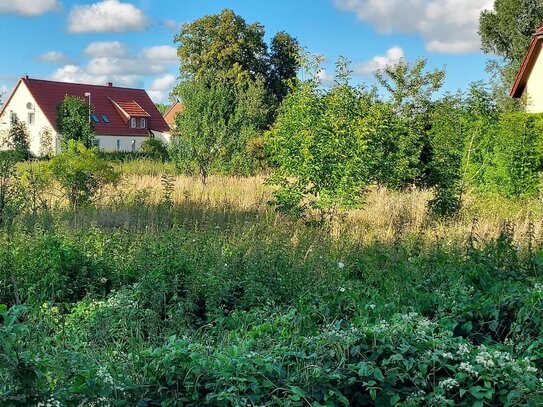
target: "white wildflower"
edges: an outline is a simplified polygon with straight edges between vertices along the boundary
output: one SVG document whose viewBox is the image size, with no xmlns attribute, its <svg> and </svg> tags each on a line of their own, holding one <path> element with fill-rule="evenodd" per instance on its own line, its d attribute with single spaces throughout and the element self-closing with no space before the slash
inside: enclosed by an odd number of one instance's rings
<svg viewBox="0 0 543 407">
<path fill-rule="evenodd" d="M 454 359 L 454 355 L 452 353 L 448 352 L 445 352 L 441 355 L 446 359 L 452 359 L 450 360 Z"/>
<path fill-rule="evenodd" d="M 339 263 L 338 261 L 338 267 L 339 269 L 343 269 L 345 266 L 345 264 L 344 263 L 340 261 Z"/>
<path fill-rule="evenodd" d="M 457 353 L 461 356 L 462 356 L 466 354 L 470 353 L 470 350 L 468 345 L 464 343 L 461 343 L 458 348 L 458 349 Z"/>
<path fill-rule="evenodd" d="M 459 386 L 459 385 L 458 381 L 452 378 L 448 378 L 440 382 L 439 385 L 441 387 L 445 390 L 451 390 Z"/>
<path fill-rule="evenodd" d="M 483 346 L 480 347 L 483 349 L 476 357 L 476 362 L 484 367 L 484 368 L 489 369 L 495 367 L 495 365 L 494 360 L 493 360 L 491 355 L 487 352 Z"/>
<path fill-rule="evenodd" d="M 459 367 L 458 370 L 463 371 L 467 373 L 476 377 L 478 377 L 479 374 L 469 362 L 462 362 Z"/>
</svg>

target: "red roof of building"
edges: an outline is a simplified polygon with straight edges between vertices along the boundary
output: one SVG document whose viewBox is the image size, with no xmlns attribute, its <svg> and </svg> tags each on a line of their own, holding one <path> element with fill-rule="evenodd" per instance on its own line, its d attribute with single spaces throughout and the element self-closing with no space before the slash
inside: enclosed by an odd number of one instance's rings
<svg viewBox="0 0 543 407">
<path fill-rule="evenodd" d="M 145 90 L 119 87 L 69 83 L 32 79 L 25 77 L 20 80 L 15 92 L 22 82 L 27 86 L 39 107 L 47 117 L 52 126 L 56 128 L 57 122 L 57 105 L 68 95 L 89 99 L 84 95 L 90 93 L 91 104 L 94 108 L 93 112 L 99 120 L 99 123 L 93 123 L 96 134 L 101 135 L 124 136 L 149 136 L 149 129 L 158 132 L 169 132 L 169 127 Z M 147 118 L 147 128 L 130 128 L 127 118 L 122 117 L 115 104 L 121 107 L 130 117 Z M 104 122 L 103 114 L 108 119 L 109 123 Z M 8 100 L 4 107 L 10 104 Z"/>
<path fill-rule="evenodd" d="M 170 127 L 175 126 L 175 121 L 177 114 L 178 114 L 182 111 L 184 107 L 182 103 L 178 101 L 176 101 L 173 105 L 172 104 L 164 115 L 164 118 L 166 122 Z"/>
<path fill-rule="evenodd" d="M 538 28 L 534 34 L 530 45 L 528 51 L 516 77 L 514 84 L 510 93 L 510 96 L 516 98 L 520 98 L 524 92 L 528 80 L 542 48 L 543 38 L 543 26 Z"/>
<path fill-rule="evenodd" d="M 127 117 L 150 117 L 149 113 L 142 108 L 138 103 L 133 100 L 128 101 L 114 101 L 115 104 L 124 112 Z"/>
</svg>

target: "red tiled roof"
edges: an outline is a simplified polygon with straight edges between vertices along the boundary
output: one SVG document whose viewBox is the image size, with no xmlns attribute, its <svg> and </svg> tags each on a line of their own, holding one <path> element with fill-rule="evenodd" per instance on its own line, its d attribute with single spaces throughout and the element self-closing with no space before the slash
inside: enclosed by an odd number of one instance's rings
<svg viewBox="0 0 543 407">
<path fill-rule="evenodd" d="M 118 105 L 120 109 L 124 111 L 128 117 L 150 117 L 149 113 L 142 108 L 137 102 L 131 100 L 129 101 L 114 101 L 114 103 Z"/>
<path fill-rule="evenodd" d="M 184 106 L 181 102 L 177 101 L 168 109 L 169 110 L 165 113 L 164 118 L 166 122 L 170 127 L 175 125 L 175 119 L 178 113 L 182 111 Z"/>
<path fill-rule="evenodd" d="M 20 80 L 26 85 L 35 99 L 37 104 L 47 117 L 52 126 L 56 128 L 56 121 L 57 107 L 66 95 L 77 96 L 87 99 L 84 93 L 90 93 L 91 103 L 95 112 L 101 123 L 93 123 L 96 134 L 118 136 L 148 136 L 150 130 L 161 132 L 169 132 L 169 127 L 145 90 L 107 86 L 79 84 L 32 79 L 25 77 Z M 112 101 L 125 106 L 129 115 L 147 118 L 147 129 L 137 128 L 131 128 L 115 107 Z M 104 123 L 101 115 L 105 115 L 111 123 Z"/>
<path fill-rule="evenodd" d="M 542 48 L 543 32 L 543 26 L 536 30 L 533 37 L 527 53 L 516 77 L 509 96 L 516 98 L 520 98 L 524 92 L 528 80 Z"/>
</svg>

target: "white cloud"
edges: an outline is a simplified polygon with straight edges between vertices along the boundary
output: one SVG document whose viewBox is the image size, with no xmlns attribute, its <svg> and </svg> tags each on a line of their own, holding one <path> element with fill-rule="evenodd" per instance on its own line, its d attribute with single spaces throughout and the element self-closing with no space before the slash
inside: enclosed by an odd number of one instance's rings
<svg viewBox="0 0 543 407">
<path fill-rule="evenodd" d="M 173 88 L 177 80 L 176 76 L 172 74 L 165 74 L 165 75 L 154 80 L 149 88 L 148 93 L 152 100 L 157 103 L 163 103 L 168 101 L 168 97 L 170 92 Z"/>
<path fill-rule="evenodd" d="M 173 20 L 167 20 L 162 23 L 162 24 L 166 29 L 170 31 L 175 32 L 179 31 L 181 29 L 182 23 L 179 23 Z"/>
<path fill-rule="evenodd" d="M 176 76 L 168 72 L 177 61 L 177 56 L 173 57 L 175 53 L 175 48 L 167 46 L 156 46 L 142 49 L 136 54 L 129 55 L 126 44 L 118 42 L 96 42 L 91 44 L 84 50 L 84 54 L 90 57 L 86 65 L 82 66 L 68 64 L 56 70 L 50 78 L 54 80 L 69 82 L 96 84 L 103 85 L 112 81 L 116 86 L 143 87 L 143 77 L 156 77 L 151 85 L 149 93 L 153 100 L 159 102 L 166 101 L 169 93 L 176 81 Z"/>
<path fill-rule="evenodd" d="M 51 79 L 56 81 L 78 83 L 82 83 L 100 85 L 105 85 L 109 82 L 113 82 L 116 86 L 135 87 L 142 87 L 142 82 L 140 77 L 136 75 L 95 75 L 91 74 L 85 69 L 75 65 L 66 65 L 53 73 Z"/>
<path fill-rule="evenodd" d="M 53 64 L 62 65 L 71 63 L 70 58 L 63 53 L 62 52 L 54 51 L 50 51 L 36 57 L 35 59 L 41 62 L 49 63 Z"/>
<path fill-rule="evenodd" d="M 164 91 L 171 90 L 176 82 L 177 79 L 175 75 L 171 74 L 167 74 L 154 80 L 150 88 L 151 90 L 160 91 Z"/>
<path fill-rule="evenodd" d="M 397 33 L 418 34 L 422 36 L 426 42 L 426 48 L 430 51 L 445 53 L 463 53 L 477 51 L 480 46 L 480 41 L 477 33 L 479 16 L 482 10 L 492 8 L 494 0 L 335 0 L 336 5 L 341 9 L 355 13 L 359 20 L 372 24 L 381 33 Z"/>
<path fill-rule="evenodd" d="M 142 57 L 150 61 L 157 61 L 162 62 L 173 63 L 178 62 L 177 49 L 171 46 L 166 45 L 164 46 L 157 46 L 143 49 L 141 53 Z"/>
<path fill-rule="evenodd" d="M 127 53 L 127 47 L 123 44 L 118 41 L 114 41 L 110 42 L 94 42 L 90 44 L 83 52 L 87 56 L 96 58 L 103 57 L 124 57 Z"/>
<path fill-rule="evenodd" d="M 161 74 L 167 71 L 167 65 L 160 63 L 156 63 L 141 58 L 133 57 L 122 58 L 108 57 L 100 57 L 90 60 L 87 66 L 87 70 L 90 74 L 97 75 L 154 75 Z"/>
<path fill-rule="evenodd" d="M 385 55 L 376 56 L 372 59 L 368 61 L 357 64 L 354 69 L 354 73 L 357 75 L 362 75 L 362 76 L 371 74 L 376 71 L 384 68 L 389 65 L 393 65 L 400 61 L 400 60 L 404 58 L 404 52 L 402 48 L 396 46 L 387 50 Z"/>
<path fill-rule="evenodd" d="M 91 32 L 114 32 L 143 31 L 149 26 L 149 20 L 142 10 L 129 3 L 122 3 L 118 0 L 104 0 L 101 2 L 90 5 L 77 5 L 73 7 L 70 13 L 68 21 L 68 28 L 70 32 L 78 33 Z"/>
<path fill-rule="evenodd" d="M 59 0 L 0 0 L 0 14 L 14 14 L 29 17 L 34 17 L 48 12 L 60 10 L 61 6 Z"/>
<path fill-rule="evenodd" d="M 335 75 L 331 74 L 325 69 L 320 69 L 317 74 L 317 77 L 320 81 L 323 86 L 330 86 L 334 83 L 335 77 Z"/>
</svg>

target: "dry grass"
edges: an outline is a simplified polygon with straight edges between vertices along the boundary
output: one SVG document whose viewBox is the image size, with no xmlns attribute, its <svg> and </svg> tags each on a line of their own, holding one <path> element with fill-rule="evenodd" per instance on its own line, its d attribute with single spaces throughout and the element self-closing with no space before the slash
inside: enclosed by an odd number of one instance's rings
<svg viewBox="0 0 543 407">
<path fill-rule="evenodd" d="M 531 233 L 532 237 L 543 241 L 543 210 L 539 201 L 513 202 L 497 197 L 483 199 L 472 194 L 466 195 L 462 211 L 456 218 L 449 220 L 440 220 L 433 217 L 428 208 L 428 203 L 432 196 L 432 191 L 416 189 L 401 192 L 388 190 L 384 188 L 373 188 L 368 191 L 365 198 L 365 205 L 360 209 L 343 212 L 337 221 L 333 223 L 331 230 L 333 235 L 337 237 L 345 235 L 355 236 L 362 241 L 393 241 L 409 235 L 421 235 L 432 238 L 461 239 L 474 233 L 483 239 L 497 237 L 503 229 L 506 219 L 513 224 L 513 236 L 515 240 L 525 241 Z M 197 178 L 182 175 L 171 178 L 173 182 L 172 203 L 177 206 L 191 205 L 213 213 L 229 211 L 250 211 L 263 212 L 270 216 L 274 216 L 271 209 L 267 203 L 272 195 L 272 187 L 265 184 L 265 177 L 261 176 L 244 178 L 215 175 L 210 177 L 208 185 L 204 189 Z M 158 204 L 163 200 L 165 192 L 160 176 L 142 175 L 132 175 L 125 178 L 121 186 L 108 194 L 121 194 L 125 201 L 137 197 L 150 206 Z"/>
<path fill-rule="evenodd" d="M 248 210 L 261 209 L 265 207 L 271 196 L 271 188 L 265 185 L 265 177 L 256 177 L 244 178 L 213 175 L 209 177 L 207 186 L 203 187 L 197 178 L 183 175 L 179 175 L 171 178 L 173 187 L 172 200 L 173 204 L 182 204 L 188 201 L 202 204 L 203 207 L 211 208 L 234 207 L 240 210 Z M 162 177 L 145 175 L 143 176 L 131 176 L 125 177 L 121 185 L 122 190 L 131 194 L 145 194 L 147 202 L 152 205 L 160 203 L 164 199 L 165 191 Z"/>
</svg>

